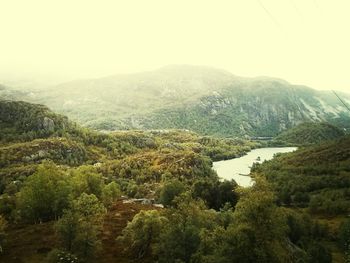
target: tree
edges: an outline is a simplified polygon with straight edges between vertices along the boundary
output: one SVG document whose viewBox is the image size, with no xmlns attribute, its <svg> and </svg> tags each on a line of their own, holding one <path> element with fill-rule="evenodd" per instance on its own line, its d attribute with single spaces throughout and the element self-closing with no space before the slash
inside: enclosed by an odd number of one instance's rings
<svg viewBox="0 0 350 263">
<path fill-rule="evenodd" d="M 284 216 L 277 207 L 275 201 L 275 197 L 269 185 L 264 178 L 256 177 L 256 182 L 251 188 L 242 192 L 241 197 L 236 206 L 233 219 L 236 226 L 241 227 L 245 233 L 249 233 L 249 238 L 252 243 L 250 245 L 251 249 L 250 254 L 254 256 L 256 262 L 275 262 L 282 259 L 278 251 L 283 251 L 285 248 L 281 245 L 285 239 L 287 230 L 285 222 Z"/>
<path fill-rule="evenodd" d="M 148 253 L 152 253 L 152 247 L 158 240 L 161 231 L 163 227 L 167 220 L 164 216 L 161 215 L 159 211 L 155 210 L 146 211 L 142 210 L 136 215 L 134 217 L 132 221 L 128 223 L 127 227 L 122 231 L 122 235 L 116 239 L 124 243 L 133 254 L 139 259 L 144 257 Z"/>
<path fill-rule="evenodd" d="M 63 210 L 68 207 L 72 191 L 72 185 L 70 177 L 56 166 L 53 162 L 45 162 L 38 166 L 37 172 L 27 178 L 22 188 L 17 196 L 17 208 L 23 220 L 31 222 L 40 222 L 55 219 L 62 215 Z"/>
<path fill-rule="evenodd" d="M 76 238 L 77 234 L 79 230 L 79 214 L 70 209 L 66 210 L 65 209 L 63 216 L 59 219 L 55 225 L 55 229 L 58 234 L 59 234 L 63 247 L 68 251 L 72 251 L 73 245 L 73 243 Z"/>
<path fill-rule="evenodd" d="M 103 179 L 101 174 L 97 173 L 94 167 L 86 166 L 82 166 L 72 172 L 74 183 L 74 185 L 75 195 L 78 196 L 82 193 L 93 194 L 97 197 L 100 198 L 102 193 L 102 191 L 104 184 Z"/>
<path fill-rule="evenodd" d="M 192 194 L 193 198 L 200 198 L 205 201 L 206 205 L 211 208 L 218 210 L 224 206 L 227 203 L 234 207 L 236 204 L 238 199 L 238 195 L 236 194 L 235 189 L 237 185 L 235 181 L 228 181 L 226 180 L 222 182 L 218 181 L 215 177 L 215 180 L 211 179 L 203 179 L 198 181 L 194 183 L 192 190 Z"/>
<path fill-rule="evenodd" d="M 102 200 L 105 206 L 107 207 L 111 206 L 116 199 L 121 196 L 121 191 L 119 186 L 116 182 L 112 182 L 106 185 L 105 185 L 102 191 Z"/>
<path fill-rule="evenodd" d="M 210 229 L 211 231 L 216 223 L 216 213 L 212 210 L 206 210 L 206 208 L 203 201 L 193 200 L 189 194 L 185 193 L 174 199 L 174 207 L 165 210 L 164 214 L 168 220 L 162 229 L 159 237 L 159 241 L 156 245 L 156 254 L 158 258 L 158 262 L 163 263 L 190 262 L 196 254 L 199 248 L 201 241 L 200 235 L 202 231 Z"/>
<path fill-rule="evenodd" d="M 7 222 L 0 214 L 0 255 L 3 251 L 3 246 L 5 239 L 6 233 L 5 235 L 5 230 L 7 226 Z"/>
<path fill-rule="evenodd" d="M 339 239 L 341 247 L 345 250 L 349 248 L 350 244 L 350 219 L 349 219 L 345 221 L 341 224 L 339 231 Z"/>
<path fill-rule="evenodd" d="M 161 203 L 166 206 L 170 206 L 174 198 L 179 195 L 185 191 L 185 187 L 183 183 L 178 180 L 174 180 L 172 181 L 166 182 L 162 188 L 160 194 L 160 198 L 159 198 Z"/>
<path fill-rule="evenodd" d="M 65 210 L 63 216 L 56 222 L 56 230 L 62 242 L 63 247 L 70 252 L 73 252 L 81 257 L 85 259 L 93 256 L 100 243 L 98 236 L 98 234 L 102 226 L 102 219 L 106 212 L 106 210 L 102 204 L 95 195 L 83 193 L 80 197 L 72 201 L 70 209 Z"/>
<path fill-rule="evenodd" d="M 228 226 L 222 225 L 216 225 L 213 231 L 205 231 L 201 233 L 201 242 L 196 257 L 198 262 L 216 262 L 220 263 L 241 262 L 289 262 L 287 257 L 288 253 L 285 243 L 286 237 L 286 233 L 284 217 L 275 203 L 275 197 L 269 186 L 263 178 L 255 177 L 256 183 L 250 188 L 240 190 L 240 198 L 232 214 L 232 218 Z"/>
<path fill-rule="evenodd" d="M 307 250 L 310 262 L 325 263 L 331 263 L 332 261 L 332 256 L 330 252 L 330 251 L 320 244 L 316 242 L 313 242 L 309 247 Z"/>
</svg>

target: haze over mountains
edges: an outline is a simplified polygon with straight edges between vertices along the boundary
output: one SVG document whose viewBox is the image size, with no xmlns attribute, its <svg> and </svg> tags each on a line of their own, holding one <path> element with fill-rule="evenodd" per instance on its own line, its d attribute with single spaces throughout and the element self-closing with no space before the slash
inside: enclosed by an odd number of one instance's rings
<svg viewBox="0 0 350 263">
<path fill-rule="evenodd" d="M 95 79 L 77 80 L 38 90 L 14 90 L 4 86 L 0 87 L 0 97 L 8 99 L 18 99 L 46 105 L 55 111 L 64 114 L 85 126 L 101 130 L 136 129 L 160 129 L 175 128 L 188 129 L 205 134 L 224 136 L 274 136 L 284 130 L 306 121 L 327 121 L 346 128 L 350 122 L 350 114 L 334 94 L 330 91 L 318 91 L 305 86 L 293 85 L 283 80 L 268 77 L 248 78 L 239 77 L 223 70 L 200 66 L 178 65 L 164 67 L 154 71 L 133 74 L 117 75 Z M 346 103 L 350 103 L 350 94 L 338 93 Z"/>
</svg>

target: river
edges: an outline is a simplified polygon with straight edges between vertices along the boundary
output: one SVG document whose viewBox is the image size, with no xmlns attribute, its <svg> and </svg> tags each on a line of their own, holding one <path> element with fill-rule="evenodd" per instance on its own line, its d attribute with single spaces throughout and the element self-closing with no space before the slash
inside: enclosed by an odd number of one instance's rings
<svg viewBox="0 0 350 263">
<path fill-rule="evenodd" d="M 293 151 L 297 149 L 296 147 L 271 147 L 267 148 L 263 148 L 255 149 L 249 152 L 245 155 L 241 157 L 223 161 L 213 162 L 213 168 L 217 173 L 220 178 L 228 180 L 234 179 L 240 186 L 247 187 L 253 185 L 253 180 L 249 175 L 250 169 L 254 162 L 258 162 L 260 163 L 265 160 L 269 160 L 273 158 L 275 153 L 284 153 Z"/>
</svg>

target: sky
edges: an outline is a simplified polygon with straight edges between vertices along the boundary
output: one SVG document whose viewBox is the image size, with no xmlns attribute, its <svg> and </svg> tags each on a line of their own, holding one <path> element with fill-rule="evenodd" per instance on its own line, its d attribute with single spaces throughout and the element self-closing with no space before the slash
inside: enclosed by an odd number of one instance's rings
<svg viewBox="0 0 350 263">
<path fill-rule="evenodd" d="M 205 65 L 225 69 L 238 76 L 267 76 L 283 78 L 292 83 L 306 85 L 318 89 L 332 89 L 350 91 L 350 0 L 344 0 L 109 0 L 0 0 L 0 76 L 28 77 L 32 76 L 65 80 L 79 78 L 92 78 L 121 73 L 130 73 L 155 69 L 165 65 L 178 64 Z"/>
</svg>

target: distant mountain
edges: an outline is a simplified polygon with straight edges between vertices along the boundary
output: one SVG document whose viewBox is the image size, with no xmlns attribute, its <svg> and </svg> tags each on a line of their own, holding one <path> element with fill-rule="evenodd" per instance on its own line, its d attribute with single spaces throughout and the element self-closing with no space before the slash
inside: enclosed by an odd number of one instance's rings
<svg viewBox="0 0 350 263">
<path fill-rule="evenodd" d="M 253 78 L 246 78 L 238 77 L 226 71 L 207 67 L 182 65 L 166 66 L 158 70 L 136 74 L 118 75 L 97 79 L 78 80 L 56 86 L 40 91 L 32 91 L 25 100 L 44 104 L 56 111 L 64 114 L 85 126 L 101 130 L 130 129 L 156 129 L 173 128 L 190 129 L 203 134 L 223 136 L 274 136 L 282 131 L 307 121 L 328 121 L 342 127 L 350 127 L 350 114 L 331 91 L 319 91 L 303 86 L 291 84 L 283 80 L 265 77 Z M 350 94 L 339 94 L 346 103 L 350 103 Z"/>
<path fill-rule="evenodd" d="M 328 123 L 322 122 L 306 122 L 292 128 L 288 130 L 283 132 L 274 139 L 274 140 L 287 142 L 293 144 L 297 144 L 301 145 L 318 143 L 329 140 L 337 139 L 343 137 L 346 133 L 341 129 Z"/>
</svg>

